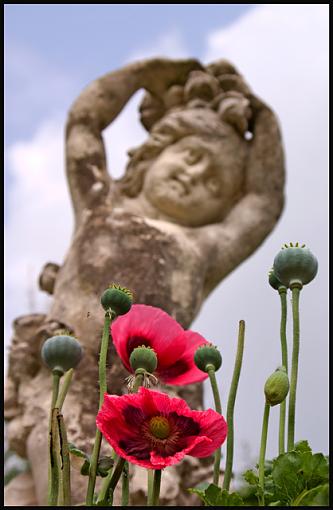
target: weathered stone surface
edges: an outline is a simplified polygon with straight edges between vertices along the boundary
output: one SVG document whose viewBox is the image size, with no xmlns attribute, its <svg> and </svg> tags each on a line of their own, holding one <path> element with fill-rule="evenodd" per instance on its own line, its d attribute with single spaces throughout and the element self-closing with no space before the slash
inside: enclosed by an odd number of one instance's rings
<svg viewBox="0 0 333 510">
<path fill-rule="evenodd" d="M 67 174 L 75 216 L 75 229 L 71 246 L 61 267 L 45 266 L 40 279 L 40 287 L 54 296 L 48 315 L 30 315 L 17 319 L 10 355 L 5 407 L 10 447 L 30 460 L 38 504 L 45 504 L 47 476 L 47 425 L 51 394 L 51 376 L 40 360 L 40 348 L 44 340 L 60 327 L 66 327 L 79 338 L 86 352 L 75 374 L 63 411 L 70 441 L 90 454 L 95 433 L 95 419 L 98 403 L 98 358 L 103 319 L 100 295 L 111 281 L 126 286 L 134 292 L 135 302 L 161 307 L 188 329 L 209 293 L 262 243 L 279 218 L 283 206 L 284 162 L 278 123 L 272 110 L 254 95 L 234 66 L 223 59 L 205 67 L 195 60 L 175 61 L 164 59 L 152 59 L 135 63 L 97 79 L 82 92 L 70 110 L 66 127 L 66 160 Z M 123 178 L 115 182 L 108 173 L 102 131 L 115 119 L 132 95 L 141 88 L 147 91 L 140 109 L 141 120 L 148 132 L 147 142 L 129 152 L 130 158 Z M 167 471 L 162 482 L 161 501 L 167 505 L 196 505 L 198 500 L 185 489 L 209 478 L 212 462 L 189 458 Z M 127 374 L 111 345 L 108 360 L 108 390 L 119 395 L 126 391 L 125 378 Z M 202 409 L 202 384 L 185 387 L 169 387 L 163 389 L 183 396 L 193 408 Z M 144 473 L 131 465 L 132 489 L 132 504 L 145 504 Z M 87 479 L 72 471 L 73 504 L 84 501 Z M 109 446 L 103 443 L 103 451 L 107 454 Z"/>
<path fill-rule="evenodd" d="M 4 506 L 13 506 L 17 507 L 26 506 L 37 506 L 38 502 L 36 497 L 34 480 L 31 472 L 28 472 L 20 474 L 10 481 L 8 485 L 5 487 L 4 494 Z"/>
</svg>

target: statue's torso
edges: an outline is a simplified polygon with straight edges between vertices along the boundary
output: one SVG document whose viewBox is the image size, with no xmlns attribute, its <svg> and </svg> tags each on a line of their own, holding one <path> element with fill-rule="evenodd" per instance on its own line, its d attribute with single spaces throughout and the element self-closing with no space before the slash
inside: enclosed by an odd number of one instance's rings
<svg viewBox="0 0 333 510">
<path fill-rule="evenodd" d="M 72 328 L 79 319 L 79 315 L 101 315 L 100 296 L 109 283 L 114 282 L 129 288 L 134 292 L 135 303 L 143 303 L 162 308 L 179 321 L 184 327 L 188 327 L 195 316 L 202 302 L 204 279 L 204 262 L 197 246 L 185 235 L 183 230 L 176 225 L 166 227 L 164 223 L 115 210 L 111 212 L 106 210 L 102 215 L 100 209 L 97 214 L 88 214 L 77 230 L 69 253 L 58 275 L 54 293 L 54 302 L 50 312 L 51 317 L 66 323 Z"/>
</svg>

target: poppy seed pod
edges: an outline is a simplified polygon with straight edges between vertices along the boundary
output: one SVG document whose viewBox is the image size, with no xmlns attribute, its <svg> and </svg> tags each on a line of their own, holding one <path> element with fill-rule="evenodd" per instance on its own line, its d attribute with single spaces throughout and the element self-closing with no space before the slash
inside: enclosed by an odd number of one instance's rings
<svg viewBox="0 0 333 510">
<path fill-rule="evenodd" d="M 83 355 L 83 350 L 81 345 L 75 337 L 63 334 L 51 337 L 44 342 L 41 351 L 41 355 L 43 360 L 52 371 L 60 373 L 61 375 L 70 369 L 76 367 L 80 361 Z"/>
<path fill-rule="evenodd" d="M 213 366 L 215 371 L 216 371 L 221 367 L 222 363 L 222 358 L 220 353 L 214 345 L 210 344 L 206 344 L 199 347 L 196 351 L 194 356 L 194 360 L 195 364 L 198 368 L 204 372 L 208 372 L 208 366 L 211 365 Z"/>
<path fill-rule="evenodd" d="M 101 303 L 105 311 L 110 309 L 118 316 L 125 314 L 130 310 L 132 305 L 133 299 L 133 294 L 126 288 L 118 286 L 113 284 L 107 289 L 103 293 L 101 297 Z"/>
<path fill-rule="evenodd" d="M 272 406 L 282 403 L 285 399 L 289 391 L 289 381 L 287 373 L 285 367 L 283 366 L 276 369 L 276 370 L 267 380 L 264 387 L 264 391 L 266 399 L 266 403 Z"/>
<path fill-rule="evenodd" d="M 144 346 L 140 346 L 132 350 L 129 360 L 132 369 L 133 369 L 134 373 L 138 368 L 145 369 L 149 373 L 153 373 L 157 367 L 157 357 L 155 352 L 152 348 Z"/>
<path fill-rule="evenodd" d="M 277 278 L 286 286 L 290 288 L 295 284 L 302 286 L 312 281 L 316 276 L 318 268 L 318 262 L 316 258 L 309 249 L 302 245 L 302 247 L 298 246 L 298 242 L 294 247 L 291 242 L 290 245 L 285 245 L 276 256 L 274 260 L 274 272 Z"/>
<path fill-rule="evenodd" d="M 274 272 L 274 271 L 273 267 L 269 272 L 268 274 L 269 278 L 269 283 L 272 288 L 276 290 L 279 290 L 280 287 L 286 287 L 281 282 L 276 276 Z"/>
</svg>

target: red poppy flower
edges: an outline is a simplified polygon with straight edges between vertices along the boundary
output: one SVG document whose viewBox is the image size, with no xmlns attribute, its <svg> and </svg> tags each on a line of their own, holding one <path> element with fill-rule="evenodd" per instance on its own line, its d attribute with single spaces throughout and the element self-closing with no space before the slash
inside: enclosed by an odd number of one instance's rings
<svg viewBox="0 0 333 510">
<path fill-rule="evenodd" d="M 212 409 L 204 411 L 197 411 L 191 410 L 183 399 L 170 397 L 166 394 L 141 387 L 138 393 L 119 396 L 105 394 L 103 404 L 97 415 L 96 422 L 98 428 L 119 456 L 134 464 L 153 469 L 161 469 L 179 462 L 187 455 L 198 457 L 206 457 L 212 454 L 225 440 L 227 433 L 227 424 L 223 417 Z"/>
<path fill-rule="evenodd" d="M 163 383 L 175 385 L 184 385 L 202 381 L 209 376 L 197 368 L 194 362 L 194 353 L 199 346 L 208 343 L 201 335 L 192 331 L 185 331 L 178 322 L 161 309 L 142 304 L 132 305 L 131 310 L 126 314 L 117 318 L 111 326 L 111 333 L 115 347 L 123 363 L 129 372 L 133 372 L 129 362 L 129 358 L 134 348 L 144 345 L 153 348 L 156 353 L 158 361 L 156 374 Z"/>
</svg>

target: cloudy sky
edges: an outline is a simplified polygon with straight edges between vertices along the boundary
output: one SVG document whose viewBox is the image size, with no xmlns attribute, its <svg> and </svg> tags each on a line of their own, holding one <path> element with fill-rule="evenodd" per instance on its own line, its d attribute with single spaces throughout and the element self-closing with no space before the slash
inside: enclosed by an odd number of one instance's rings
<svg viewBox="0 0 333 510">
<path fill-rule="evenodd" d="M 296 416 L 296 439 L 308 439 L 314 450 L 328 453 L 328 4 L 278 5 L 263 4 L 197 5 L 46 5 L 6 4 L 5 10 L 5 271 L 6 276 L 5 345 L 6 353 L 10 341 L 12 320 L 19 315 L 47 310 L 49 298 L 37 289 L 39 270 L 47 260 L 61 263 L 70 244 L 73 222 L 70 200 L 64 173 L 64 126 L 69 106 L 85 86 L 98 77 L 133 60 L 153 56 L 194 57 L 206 64 L 221 58 L 230 59 L 245 77 L 253 90 L 274 109 L 280 120 L 286 156 L 286 206 L 278 225 L 259 249 L 219 285 L 206 301 L 192 327 L 221 348 L 223 365 L 218 375 L 225 410 L 233 370 L 239 319 L 246 321 L 245 353 L 235 411 L 235 469 L 240 472 L 258 457 L 264 403 L 263 388 L 266 379 L 280 363 L 279 330 L 279 297 L 267 283 L 267 273 L 282 243 L 293 241 L 305 243 L 319 259 L 318 277 L 301 292 L 301 344 Z M 132 99 L 120 117 L 104 132 L 110 173 L 116 177 L 122 175 L 126 162 L 126 150 L 142 142 L 146 135 L 138 122 L 137 105 L 142 95 L 140 91 Z M 270 458 L 277 454 L 278 408 L 272 408 L 267 453 Z M 209 385 L 205 383 L 207 407 L 213 405 Z M 289 313 L 288 336 L 291 343 L 292 327 Z"/>
</svg>

